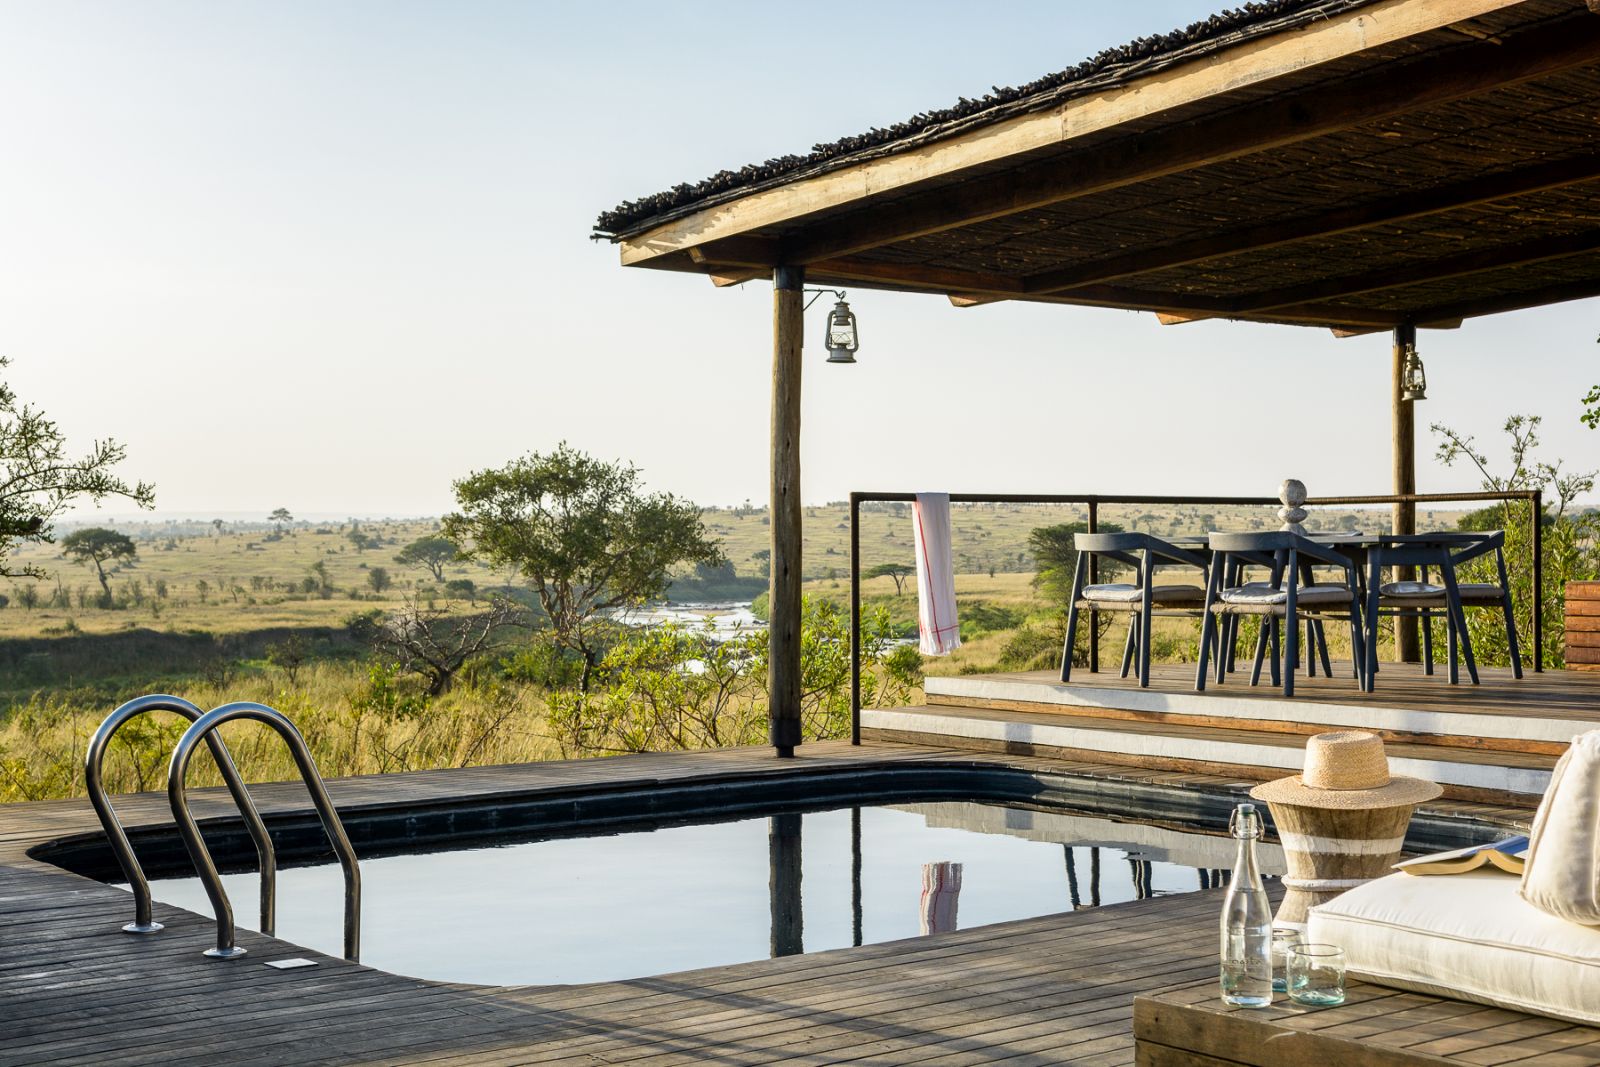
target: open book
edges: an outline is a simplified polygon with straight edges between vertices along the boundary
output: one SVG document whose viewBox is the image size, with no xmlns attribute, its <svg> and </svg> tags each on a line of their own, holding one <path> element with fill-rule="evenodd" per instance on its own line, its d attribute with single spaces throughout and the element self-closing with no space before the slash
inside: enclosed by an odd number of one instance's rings
<svg viewBox="0 0 1600 1067">
<path fill-rule="evenodd" d="M 1505 872 L 1519 876 L 1523 873 L 1529 840 L 1527 836 L 1518 836 L 1491 843 L 1417 857 L 1395 864 L 1394 869 L 1415 875 L 1443 875 L 1464 873 L 1490 865 Z"/>
</svg>

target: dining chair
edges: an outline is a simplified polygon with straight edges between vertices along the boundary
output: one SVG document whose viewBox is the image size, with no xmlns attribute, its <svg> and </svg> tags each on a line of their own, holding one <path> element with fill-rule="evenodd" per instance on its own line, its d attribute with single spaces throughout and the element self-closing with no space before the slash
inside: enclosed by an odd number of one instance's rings
<svg viewBox="0 0 1600 1067">
<path fill-rule="evenodd" d="M 1269 630 L 1277 645 L 1278 623 L 1282 622 L 1283 648 L 1281 677 L 1284 695 L 1292 698 L 1300 650 L 1300 624 L 1305 618 L 1344 616 L 1350 625 L 1355 677 L 1359 687 L 1363 685 L 1365 657 L 1356 563 L 1335 547 L 1287 530 L 1255 533 L 1212 533 L 1209 538 L 1212 559 L 1205 599 L 1196 690 L 1205 691 L 1211 649 L 1220 630 L 1231 629 L 1234 617 L 1245 615 L 1262 616 L 1264 638 Z M 1240 581 L 1245 566 L 1270 562 L 1268 581 Z M 1316 582 L 1311 568 L 1334 568 L 1344 580 L 1340 582 Z M 1218 679 L 1228 667 L 1226 646 L 1218 648 Z M 1258 678 L 1262 645 L 1258 641 L 1258 666 L 1252 681 Z"/>
<path fill-rule="evenodd" d="M 1074 540 L 1077 556 L 1060 671 L 1061 682 L 1070 682 L 1077 626 L 1082 611 L 1105 611 L 1129 615 L 1129 631 L 1122 662 L 1122 677 L 1126 677 L 1135 658 L 1141 688 L 1149 685 L 1152 621 L 1155 614 L 1197 616 L 1204 602 L 1209 560 L 1207 556 L 1145 533 L 1120 532 L 1116 533 L 1079 533 Z M 1120 563 L 1133 569 L 1133 583 L 1087 583 L 1090 560 L 1096 558 Z M 1158 569 L 1191 568 L 1201 571 L 1201 584 L 1156 582 Z"/>
<path fill-rule="evenodd" d="M 1523 676 L 1513 606 L 1504 554 L 1504 530 L 1390 535 L 1368 550 L 1367 630 L 1375 634 L 1379 617 L 1418 616 L 1426 628 L 1434 612 L 1443 611 L 1446 625 L 1448 683 L 1459 684 L 1459 661 L 1464 658 L 1472 684 L 1480 683 L 1465 616 L 1465 608 L 1489 608 L 1501 611 L 1506 629 L 1508 654 L 1515 679 Z M 1457 568 L 1492 553 L 1497 582 L 1461 582 L 1457 576 Z M 1384 567 L 1411 566 L 1419 568 L 1419 580 L 1381 582 Z M 1431 631 L 1424 629 L 1424 672 L 1432 675 L 1433 660 Z M 1375 641 L 1368 651 L 1368 685 L 1370 691 L 1377 670 Z M 1439 583 L 1429 581 L 1430 572 L 1438 575 Z"/>
<path fill-rule="evenodd" d="M 1271 683 L 1280 686 L 1280 655 L 1281 635 L 1279 621 L 1276 617 L 1263 617 L 1255 639 L 1250 685 L 1259 684 L 1263 663 L 1270 648 Z M 1272 575 L 1276 566 L 1275 553 L 1229 553 L 1226 564 L 1227 572 L 1221 577 L 1223 588 L 1245 585 L 1252 570 L 1263 570 Z M 1319 653 L 1325 675 L 1331 678 L 1333 674 L 1323 621 L 1319 616 L 1306 616 L 1305 663 L 1308 676 L 1316 676 Z M 1224 655 L 1217 663 L 1216 680 L 1220 685 L 1235 669 L 1242 614 L 1234 613 L 1225 616 L 1218 628 L 1220 649 Z M 1315 583 L 1314 566 L 1310 561 L 1301 561 L 1302 581 L 1307 585 Z M 1361 664 L 1352 664 L 1357 672 Z"/>
</svg>

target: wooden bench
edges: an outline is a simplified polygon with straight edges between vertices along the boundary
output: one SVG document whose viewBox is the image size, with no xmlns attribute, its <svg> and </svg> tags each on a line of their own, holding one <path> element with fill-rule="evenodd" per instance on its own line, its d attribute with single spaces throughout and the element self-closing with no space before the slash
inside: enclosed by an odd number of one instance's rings
<svg viewBox="0 0 1600 1067">
<path fill-rule="evenodd" d="M 1231 1008 L 1221 1003 L 1215 979 L 1134 999 L 1134 1032 L 1138 1067 L 1310 1067 L 1317 1064 L 1344 1067 L 1414 1067 L 1446 1065 L 1515 1063 L 1519 1067 L 1573 1067 L 1600 1064 L 1600 1028 L 1354 981 L 1348 983 L 1346 1004 L 1332 1008 L 1305 1008 L 1286 1001 L 1267 1009 Z"/>
<path fill-rule="evenodd" d="M 1564 643 L 1566 668 L 1570 670 L 1583 671 L 1600 671 L 1600 581 L 1573 581 L 1566 584 Z"/>
</svg>

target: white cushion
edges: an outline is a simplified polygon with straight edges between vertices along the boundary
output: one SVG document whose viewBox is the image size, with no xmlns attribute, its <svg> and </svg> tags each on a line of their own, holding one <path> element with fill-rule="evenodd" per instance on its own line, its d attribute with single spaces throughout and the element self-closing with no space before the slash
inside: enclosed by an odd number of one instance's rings
<svg viewBox="0 0 1600 1067">
<path fill-rule="evenodd" d="M 1115 603 L 1138 603 L 1142 601 L 1143 591 L 1139 585 L 1123 583 L 1108 583 L 1086 586 L 1082 592 L 1082 598 L 1086 600 Z M 1177 602 L 1203 602 L 1206 592 L 1197 585 L 1173 584 L 1153 586 L 1152 601 L 1156 603 Z"/>
<path fill-rule="evenodd" d="M 1406 600 L 1426 600 L 1441 605 L 1445 603 L 1446 591 L 1444 586 L 1430 583 L 1408 581 L 1387 583 L 1380 586 L 1380 592 L 1383 597 Z M 1500 601 L 1504 595 L 1502 587 L 1493 583 L 1458 583 L 1458 591 L 1463 602 L 1484 601 Z"/>
<path fill-rule="evenodd" d="M 1600 929 L 1561 920 L 1528 904 L 1519 895 L 1520 878 L 1497 871 L 1479 871 L 1461 875 L 1421 876 L 1397 873 L 1361 886 L 1311 910 L 1306 940 L 1342 946 L 1349 972 L 1377 983 L 1587 1023 L 1600 1023 Z"/>
<path fill-rule="evenodd" d="M 1396 598 L 1432 598 L 1443 597 L 1446 591 L 1442 585 L 1413 581 L 1398 581 L 1380 585 L 1381 596 Z"/>
<path fill-rule="evenodd" d="M 1520 895 L 1529 904 L 1566 921 L 1600 928 L 1600 730 L 1591 730 L 1577 736 L 1556 765 L 1530 830 L 1529 850 Z M 1600 1001 L 1600 986 L 1596 986 L 1596 999 Z"/>
<path fill-rule="evenodd" d="M 1287 589 L 1274 589 L 1269 582 L 1255 582 L 1222 590 L 1220 596 L 1224 603 L 1273 605 L 1287 603 Z M 1315 584 L 1299 588 L 1297 592 L 1297 602 L 1302 605 L 1333 603 L 1349 604 L 1351 597 L 1349 588 L 1342 584 Z"/>
</svg>

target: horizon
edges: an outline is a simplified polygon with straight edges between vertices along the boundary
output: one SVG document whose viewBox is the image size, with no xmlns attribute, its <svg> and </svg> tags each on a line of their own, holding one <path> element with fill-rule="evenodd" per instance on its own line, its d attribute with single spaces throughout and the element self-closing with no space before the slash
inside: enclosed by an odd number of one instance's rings
<svg viewBox="0 0 1600 1067">
<path fill-rule="evenodd" d="M 155 482 L 162 513 L 246 513 L 260 500 L 301 500 L 309 514 L 436 515 L 449 510 L 451 480 L 566 441 L 600 458 L 638 462 L 646 485 L 698 502 L 766 499 L 770 285 L 715 290 L 701 278 L 621 269 L 614 247 L 588 239 L 595 214 L 622 201 L 1057 71 L 1098 51 L 1209 16 L 1213 0 L 1094 6 L 1016 3 L 973 25 L 954 3 L 873 6 L 853 14 L 852 48 L 822 48 L 826 25 L 798 34 L 778 11 L 738 8 L 719 24 L 724 83 L 762 83 L 775 68 L 806 71 L 802 92 L 776 109 L 766 93 L 708 93 L 693 66 L 629 61 L 703 44 L 701 26 L 649 18 L 639 2 L 552 9 L 488 0 L 442 8 L 420 3 L 324 8 L 161 0 L 132 8 L 69 1 L 15 12 L 0 57 L 0 132 L 31 165 L 0 174 L 1 284 L 12 297 L 0 333 L 17 393 L 61 423 L 74 452 L 107 435 L 129 446 L 123 475 Z M 1388 492 L 1388 336 L 1335 339 L 1324 330 L 1209 321 L 1167 328 L 1138 313 L 1009 302 L 956 310 L 941 297 L 852 290 L 864 340 L 858 366 L 827 367 L 813 333 L 806 352 L 802 498 L 837 501 L 853 490 L 936 486 L 969 492 L 1270 493 L 1289 475 L 1326 494 Z M 1500 464 L 1499 423 L 1516 412 L 1543 416 L 1544 455 L 1581 471 L 1600 466 L 1600 436 L 1579 424 L 1580 398 L 1595 380 L 1593 300 L 1480 319 L 1420 337 L 1431 397 L 1417 413 L 1418 491 L 1475 491 L 1477 472 L 1434 463 L 1434 421 L 1465 431 Z M 1200 449 L 1237 392 L 1311 397 L 1348 424 L 1336 447 L 1299 449 L 1291 460 L 1251 447 Z M 1132 360 L 1158 374 L 1160 388 L 1137 395 L 1157 434 L 1125 434 L 1135 386 L 1117 373 Z"/>
</svg>

